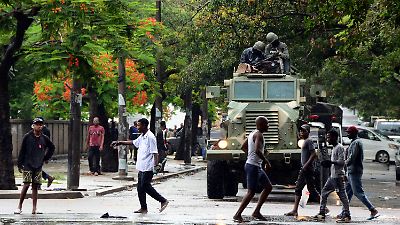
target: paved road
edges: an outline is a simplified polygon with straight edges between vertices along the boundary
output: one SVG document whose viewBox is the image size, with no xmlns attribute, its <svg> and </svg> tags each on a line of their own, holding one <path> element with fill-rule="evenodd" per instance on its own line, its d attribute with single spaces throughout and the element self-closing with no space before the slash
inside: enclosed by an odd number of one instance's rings
<svg viewBox="0 0 400 225">
<path fill-rule="evenodd" d="M 148 197 L 149 213 L 145 215 L 139 215 L 131 213 L 139 207 L 136 191 L 125 191 L 103 196 L 89 196 L 82 199 L 60 200 L 43 199 L 39 201 L 39 208 L 46 214 L 34 216 L 30 215 L 31 203 L 30 198 L 24 205 L 25 213 L 21 215 L 15 215 L 11 214 L 17 204 L 16 200 L 0 200 L 0 217 L 4 224 L 126 224 L 234 224 L 231 218 L 237 208 L 245 190 L 240 187 L 238 197 L 230 198 L 223 200 L 209 200 L 206 196 L 206 170 L 192 175 L 174 178 L 155 185 L 156 189 L 170 200 L 170 206 L 162 213 L 157 213 L 160 205 L 152 199 Z M 372 187 L 367 184 L 365 188 L 372 198 L 381 194 L 390 193 L 396 188 L 398 192 L 399 187 L 386 183 L 391 169 L 385 176 L 386 171 L 380 169 L 381 165 L 369 164 L 365 166 L 372 172 L 366 172 L 365 184 L 373 183 Z M 354 200 L 351 207 L 354 224 L 400 224 L 400 207 L 379 208 L 382 215 L 377 221 L 366 221 L 365 219 L 369 212 L 365 208 L 355 207 L 359 200 Z M 273 202 L 267 202 L 262 211 L 270 221 L 262 223 L 254 221 L 250 224 L 318 224 L 317 222 L 302 221 L 292 218 L 281 216 L 291 209 L 291 203 Z M 301 219 L 306 219 L 318 212 L 318 205 L 314 204 L 300 210 Z M 127 219 L 100 219 L 100 215 L 107 212 L 112 216 L 123 216 Z M 250 219 L 251 210 L 256 206 L 253 201 L 244 213 L 245 218 Z M 333 215 L 339 212 L 340 207 L 333 204 L 329 206 Z M 336 224 L 331 218 L 325 223 L 320 224 Z M 371 190 L 380 192 L 372 195 Z M 386 203 L 391 201 L 380 201 Z"/>
</svg>

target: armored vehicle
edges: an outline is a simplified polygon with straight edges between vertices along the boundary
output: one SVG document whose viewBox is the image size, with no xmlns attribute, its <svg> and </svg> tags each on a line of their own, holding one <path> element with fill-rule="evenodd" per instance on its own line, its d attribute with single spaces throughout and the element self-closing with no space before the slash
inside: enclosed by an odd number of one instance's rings
<svg viewBox="0 0 400 225">
<path fill-rule="evenodd" d="M 320 105 L 326 103 L 307 103 L 305 93 L 306 80 L 294 75 L 251 73 L 234 73 L 232 79 L 223 81 L 227 91 L 228 108 L 227 119 L 222 125 L 226 133 L 225 138 L 214 143 L 207 151 L 206 157 L 208 162 L 207 173 L 207 194 L 210 199 L 219 199 L 225 196 L 235 196 L 238 191 L 238 183 L 243 183 L 243 187 L 247 187 L 244 170 L 246 155 L 240 148 L 252 130 L 256 129 L 255 119 L 259 116 L 266 116 L 269 121 L 269 130 L 264 133 L 265 145 L 265 154 L 272 166 L 272 171 L 267 174 L 274 185 L 294 186 L 301 166 L 301 146 L 303 142 L 299 139 L 298 128 L 310 118 L 315 111 L 319 112 Z M 313 92 L 310 96 L 319 97 L 323 93 L 318 90 L 311 89 L 308 93 Z M 215 87 L 208 90 L 210 97 L 214 92 L 218 92 Z M 330 114 L 324 111 L 318 114 L 325 119 L 325 113 Z"/>
</svg>

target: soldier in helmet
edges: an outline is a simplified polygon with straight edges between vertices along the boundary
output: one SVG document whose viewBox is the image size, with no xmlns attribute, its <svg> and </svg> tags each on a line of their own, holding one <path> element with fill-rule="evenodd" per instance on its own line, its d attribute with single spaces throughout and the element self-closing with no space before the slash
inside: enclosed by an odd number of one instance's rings
<svg viewBox="0 0 400 225">
<path fill-rule="evenodd" d="M 265 49 L 265 45 L 263 42 L 259 41 L 257 41 L 253 46 L 246 49 L 243 52 L 240 59 L 240 63 L 244 63 L 249 64 L 252 66 L 257 65 L 255 64 L 266 59 L 264 53 Z"/>
<path fill-rule="evenodd" d="M 275 33 L 271 32 L 270 31 L 267 35 L 267 45 L 265 48 L 265 54 L 267 59 L 280 58 L 282 59 L 283 63 L 283 72 L 285 73 L 289 73 L 290 71 L 290 61 L 288 49 L 287 45 L 279 40 L 279 38 Z"/>
</svg>

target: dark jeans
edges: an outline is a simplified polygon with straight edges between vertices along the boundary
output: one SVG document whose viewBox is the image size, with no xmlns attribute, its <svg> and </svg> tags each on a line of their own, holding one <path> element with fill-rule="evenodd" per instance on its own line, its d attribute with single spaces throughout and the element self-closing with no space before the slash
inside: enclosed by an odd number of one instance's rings
<svg viewBox="0 0 400 225">
<path fill-rule="evenodd" d="M 297 181 L 296 182 L 295 192 L 296 196 L 302 196 L 302 191 L 305 185 L 307 185 L 308 191 L 312 194 L 316 196 L 320 197 L 320 195 L 316 189 L 314 183 L 315 185 L 314 175 L 312 170 L 300 170 Z"/>
<path fill-rule="evenodd" d="M 100 153 L 99 146 L 90 146 L 88 154 L 89 168 L 89 169 L 92 173 L 96 172 L 100 173 Z"/>
<path fill-rule="evenodd" d="M 161 203 L 168 201 L 163 197 L 152 187 L 151 183 L 153 176 L 153 171 L 139 171 L 138 176 L 138 183 L 137 190 L 140 203 L 141 207 L 141 209 L 147 210 L 146 195 L 146 193 L 150 195 L 153 198 Z"/>
</svg>

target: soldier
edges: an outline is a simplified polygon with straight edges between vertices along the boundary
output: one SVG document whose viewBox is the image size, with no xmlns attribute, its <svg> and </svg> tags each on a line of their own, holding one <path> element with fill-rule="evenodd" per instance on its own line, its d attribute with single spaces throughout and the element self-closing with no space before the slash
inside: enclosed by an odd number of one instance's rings
<svg viewBox="0 0 400 225">
<path fill-rule="evenodd" d="M 249 64 L 254 67 L 257 63 L 262 61 L 265 60 L 264 49 L 265 51 L 265 45 L 263 42 L 259 41 L 257 41 L 253 46 L 246 49 L 243 52 L 240 59 L 240 63 L 244 63 Z"/>
<path fill-rule="evenodd" d="M 235 222 L 243 223 L 243 219 L 241 215 L 244 210 L 254 196 L 258 184 L 260 184 L 263 188 L 256 207 L 252 215 L 252 217 L 258 220 L 267 220 L 260 212 L 262 206 L 265 201 L 272 190 L 272 185 L 265 171 L 268 171 L 271 167 L 269 161 L 265 158 L 264 153 L 265 139 L 264 141 L 263 133 L 267 131 L 269 126 L 267 118 L 261 116 L 256 118 L 256 125 L 257 129 L 250 133 L 247 140 L 246 140 L 241 149 L 247 153 L 247 160 L 245 165 L 245 169 L 247 181 L 247 186 L 248 190 L 242 201 L 240 206 L 233 218 Z"/>
<path fill-rule="evenodd" d="M 266 45 L 265 50 L 266 60 L 271 59 L 278 58 L 282 59 L 283 67 L 283 69 L 282 67 L 284 73 L 289 73 L 290 71 L 290 61 L 288 49 L 287 45 L 283 42 L 281 42 L 276 34 L 270 31 L 267 35 L 267 47 Z"/>
</svg>

